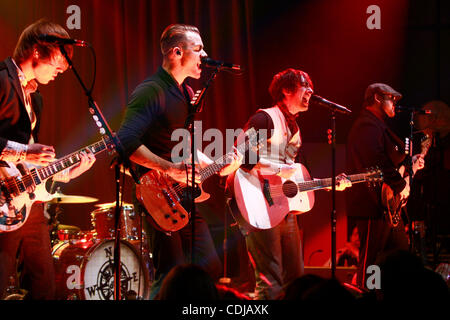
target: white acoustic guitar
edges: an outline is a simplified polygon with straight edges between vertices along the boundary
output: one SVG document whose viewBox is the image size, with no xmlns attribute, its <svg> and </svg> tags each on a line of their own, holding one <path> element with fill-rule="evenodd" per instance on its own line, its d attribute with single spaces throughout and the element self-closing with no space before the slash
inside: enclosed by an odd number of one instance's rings
<svg viewBox="0 0 450 320">
<path fill-rule="evenodd" d="M 47 191 L 45 185 L 48 179 L 58 173 L 79 163 L 81 159 L 79 153 L 87 149 L 96 154 L 105 150 L 109 145 L 106 139 L 88 146 L 50 164 L 44 167 L 38 168 L 33 167 L 24 162 L 15 163 L 2 161 L 0 163 L 0 187 L 1 191 L 0 214 L 0 233 L 14 231 L 20 228 L 26 221 L 32 205 L 36 201 L 49 201 L 52 197 Z"/>
<path fill-rule="evenodd" d="M 312 209 L 314 202 L 314 190 L 324 189 L 332 185 L 332 178 L 311 180 L 310 176 L 306 168 L 301 163 L 295 163 L 296 170 L 290 179 L 285 179 L 275 174 L 263 174 L 259 171 L 254 170 L 247 172 L 241 169 L 237 169 L 234 179 L 234 189 L 235 199 L 241 215 L 240 217 L 235 217 L 240 222 L 242 217 L 248 225 L 256 229 L 269 229 L 278 225 L 288 213 L 297 214 L 305 213 Z M 380 170 L 373 170 L 366 173 L 357 174 L 346 176 L 353 184 L 367 181 L 370 182 L 382 181 L 382 174 Z"/>
</svg>

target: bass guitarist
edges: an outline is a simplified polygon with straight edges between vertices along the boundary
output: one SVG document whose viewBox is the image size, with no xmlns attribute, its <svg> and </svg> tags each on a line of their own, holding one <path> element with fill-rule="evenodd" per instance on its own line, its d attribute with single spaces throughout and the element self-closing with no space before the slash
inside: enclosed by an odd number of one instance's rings
<svg viewBox="0 0 450 320">
<path fill-rule="evenodd" d="M 409 178 L 405 178 L 397 171 L 405 159 L 404 142 L 387 126 L 386 119 L 395 117 L 395 104 L 403 96 L 387 84 L 375 83 L 368 86 L 365 92 L 363 109 L 350 130 L 347 143 L 347 172 L 356 172 L 362 169 L 376 166 L 382 170 L 384 182 L 402 202 L 409 197 Z M 396 227 L 392 226 L 389 218 L 386 214 L 386 209 L 382 202 L 382 187 L 369 188 L 363 184 L 353 187 L 347 194 L 347 206 L 349 219 L 353 220 L 358 228 L 361 245 L 357 275 L 357 285 L 362 288 L 366 288 L 366 271 L 368 266 L 375 264 L 380 257 L 388 251 L 400 249 L 408 250 L 408 239 L 401 221 Z M 413 160 L 413 172 L 424 168 L 424 160 L 422 155 L 414 155 Z"/>
<path fill-rule="evenodd" d="M 22 33 L 19 39 L 12 58 L 8 58 L 0 63 L 0 164 L 3 170 L 9 165 L 5 162 L 16 163 L 23 161 L 35 165 L 47 165 L 54 160 L 55 152 L 53 147 L 37 143 L 37 134 L 39 126 L 42 104 L 42 98 L 37 88 L 38 84 L 47 84 L 66 70 L 68 66 L 57 45 L 40 42 L 39 36 L 43 34 L 50 34 L 65 38 L 69 38 L 67 31 L 59 25 L 42 19 L 27 27 Z M 24 268 L 21 275 L 25 274 L 30 281 L 28 289 L 30 298 L 39 300 L 48 299 L 55 299 L 55 283 L 53 262 L 48 225 L 44 213 L 43 203 L 34 203 L 24 226 L 17 230 L 0 234 L 0 299 L 4 296 L 10 277 L 16 278 L 16 258 L 19 252 Z M 79 164 L 54 176 L 55 181 L 66 182 L 78 176 L 90 168 L 95 161 L 94 154 L 80 154 L 80 160 Z M 66 50 L 72 55 L 72 49 L 69 45 Z M 3 206 L 6 200 L 3 195 L 1 201 Z"/>
</svg>

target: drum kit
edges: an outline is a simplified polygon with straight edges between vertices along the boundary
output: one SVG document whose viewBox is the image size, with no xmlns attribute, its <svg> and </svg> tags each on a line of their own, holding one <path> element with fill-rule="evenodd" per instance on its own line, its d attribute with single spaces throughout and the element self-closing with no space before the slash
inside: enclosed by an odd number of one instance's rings
<svg viewBox="0 0 450 320">
<path fill-rule="evenodd" d="M 56 218 L 61 213 L 60 204 L 88 203 L 98 201 L 98 199 L 90 197 L 63 194 L 58 190 L 47 204 L 55 206 L 55 213 L 51 220 L 52 253 L 54 260 L 56 279 L 56 300 L 114 300 L 114 237 L 115 231 L 114 222 L 116 202 L 95 205 L 96 209 L 91 214 L 92 229 L 88 231 L 82 231 L 79 227 L 59 224 Z M 150 285 L 153 280 L 153 266 L 146 235 L 142 230 L 142 217 L 134 211 L 134 205 L 127 203 L 123 203 L 120 213 L 120 271 L 121 295 L 122 299 L 139 300 L 149 298 Z"/>
</svg>

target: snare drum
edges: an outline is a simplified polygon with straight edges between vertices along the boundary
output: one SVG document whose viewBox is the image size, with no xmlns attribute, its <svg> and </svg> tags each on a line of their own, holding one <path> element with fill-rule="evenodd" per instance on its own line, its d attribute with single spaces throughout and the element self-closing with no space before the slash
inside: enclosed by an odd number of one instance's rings
<svg viewBox="0 0 450 320">
<path fill-rule="evenodd" d="M 61 300 L 114 300 L 114 241 L 110 240 L 106 241 L 94 241 L 80 240 L 78 241 L 67 241 L 59 243 L 53 247 L 53 255 L 55 268 L 56 282 L 56 299 Z M 148 271 L 133 246 L 125 241 L 121 241 L 120 248 L 121 276 L 121 298 L 138 296 L 136 299 L 148 299 L 150 284 L 148 278 Z"/>
<path fill-rule="evenodd" d="M 81 230 L 79 227 L 67 225 L 61 225 L 61 224 L 56 227 L 57 239 L 60 241 L 66 241 L 80 238 L 80 234 Z"/>
<path fill-rule="evenodd" d="M 114 239 L 115 223 L 115 206 L 107 206 L 94 210 L 91 214 L 91 222 L 96 234 L 96 239 Z M 141 229 L 140 224 L 141 220 L 140 217 L 136 214 L 132 205 L 123 205 L 120 214 L 120 238 L 124 240 L 139 240 L 139 233 Z"/>
</svg>

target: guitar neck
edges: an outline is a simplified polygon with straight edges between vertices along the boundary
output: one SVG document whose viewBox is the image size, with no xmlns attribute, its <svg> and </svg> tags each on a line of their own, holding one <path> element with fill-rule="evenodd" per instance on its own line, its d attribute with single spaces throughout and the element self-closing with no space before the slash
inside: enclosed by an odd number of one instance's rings
<svg viewBox="0 0 450 320">
<path fill-rule="evenodd" d="M 217 173 L 229 163 L 227 160 L 231 155 L 232 157 L 233 152 L 231 152 L 226 154 L 212 163 L 201 169 L 200 170 L 200 177 L 202 183 L 204 181 L 213 175 Z M 243 154 L 247 151 L 248 147 L 248 143 L 243 143 L 239 145 L 238 144 L 237 149 L 239 153 Z"/>
<path fill-rule="evenodd" d="M 58 173 L 77 164 L 81 161 L 80 154 L 83 151 L 90 150 L 93 154 L 97 154 L 103 151 L 107 148 L 106 142 L 102 140 L 83 148 L 61 159 L 56 161 L 45 167 L 37 169 L 38 174 L 41 180 L 45 180 Z"/>
<path fill-rule="evenodd" d="M 299 191 L 302 192 L 307 191 L 324 189 L 329 187 L 332 186 L 332 179 L 330 178 L 323 178 L 325 179 L 320 179 L 301 182 L 297 183 Z M 364 173 L 360 173 L 362 174 L 355 174 L 347 176 L 347 179 L 351 181 L 353 185 L 354 184 L 366 181 L 367 179 L 368 174 Z"/>
<path fill-rule="evenodd" d="M 199 170 L 200 172 L 200 176 L 201 182 L 205 181 L 207 179 L 218 172 L 224 167 L 228 164 L 223 160 L 225 162 L 221 163 L 217 162 L 216 161 L 203 168 Z M 221 160 L 223 158 L 222 156 Z"/>
</svg>

